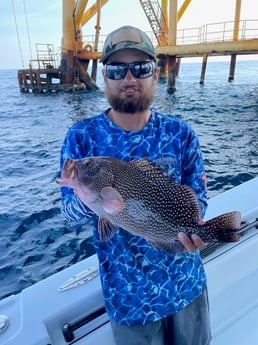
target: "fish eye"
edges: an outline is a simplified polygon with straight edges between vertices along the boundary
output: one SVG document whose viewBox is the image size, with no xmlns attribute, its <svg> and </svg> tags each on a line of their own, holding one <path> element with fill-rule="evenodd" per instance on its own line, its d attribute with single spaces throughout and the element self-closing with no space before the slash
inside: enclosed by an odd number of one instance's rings
<svg viewBox="0 0 258 345">
<path fill-rule="evenodd" d="M 92 161 L 93 160 L 87 158 L 82 161 L 82 162 L 84 166 L 88 166 L 91 165 Z"/>
</svg>

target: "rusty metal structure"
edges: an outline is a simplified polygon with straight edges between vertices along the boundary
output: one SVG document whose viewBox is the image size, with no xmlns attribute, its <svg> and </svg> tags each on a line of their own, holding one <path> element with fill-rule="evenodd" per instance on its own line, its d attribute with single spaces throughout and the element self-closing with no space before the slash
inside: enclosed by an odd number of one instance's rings
<svg viewBox="0 0 258 345">
<path fill-rule="evenodd" d="M 60 81 L 60 74 L 56 56 L 54 50 L 53 44 L 37 44 L 36 47 L 37 54 L 37 58 L 30 61 L 29 68 L 27 69 L 18 70 L 18 80 L 21 92 L 26 92 L 30 91 L 34 92 L 57 91 L 62 88 L 59 87 Z"/>
<path fill-rule="evenodd" d="M 27 92 L 63 91 L 67 91 L 91 89 L 97 89 L 96 81 L 97 63 L 101 53 L 98 48 L 98 44 L 100 27 L 100 19 L 101 7 L 106 4 L 109 0 L 96 0 L 95 4 L 86 10 L 88 0 L 62 0 L 62 11 L 63 33 L 61 47 L 61 57 L 58 67 L 56 57 L 49 45 L 45 45 L 45 49 L 39 50 L 37 45 L 37 59 L 30 61 L 29 68 L 18 71 L 18 79 L 21 92 Z M 96 30 L 94 39 L 94 43 L 83 43 L 82 26 L 95 15 L 97 15 Z M 90 76 L 88 70 L 90 62 L 92 62 L 92 71 Z"/>
<path fill-rule="evenodd" d="M 245 21 L 240 19 L 242 0 L 235 0 L 235 14 L 234 21 L 222 23 L 207 24 L 197 28 L 178 30 L 178 23 L 193 0 L 185 0 L 178 10 L 178 0 L 139 0 L 142 8 L 151 27 L 159 66 L 161 70 L 161 76 L 167 75 L 167 90 L 170 94 L 176 90 L 176 77 L 178 73 L 181 58 L 188 57 L 203 57 L 203 61 L 200 79 L 200 84 L 204 83 L 207 62 L 208 56 L 221 55 L 227 55 L 231 56 L 229 76 L 229 82 L 234 79 L 236 60 L 237 54 L 258 54 L 258 21 Z M 96 0 L 94 4 L 88 8 L 88 0 L 62 0 L 63 34 L 61 48 L 61 60 L 58 64 L 52 45 L 37 45 L 37 59 L 31 61 L 28 69 L 18 70 L 18 78 L 21 92 L 39 92 L 65 90 L 63 91 L 97 89 L 96 81 L 98 62 L 105 37 L 100 35 L 101 9 L 107 4 L 109 0 Z M 95 33 L 85 38 L 82 32 L 84 25 L 94 16 L 96 16 Z"/>
</svg>

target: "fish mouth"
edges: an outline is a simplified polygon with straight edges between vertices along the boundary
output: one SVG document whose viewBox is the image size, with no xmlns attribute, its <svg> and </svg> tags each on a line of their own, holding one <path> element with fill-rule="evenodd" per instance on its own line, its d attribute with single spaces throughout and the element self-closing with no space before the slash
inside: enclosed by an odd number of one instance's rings
<svg viewBox="0 0 258 345">
<path fill-rule="evenodd" d="M 61 185 L 68 185 L 68 181 L 72 181 L 76 178 L 77 174 L 76 164 L 74 160 L 70 158 L 67 158 L 64 163 L 62 170 L 62 172 L 61 177 L 56 179 L 56 182 Z"/>
<path fill-rule="evenodd" d="M 67 178 L 72 179 L 74 178 L 76 174 L 75 175 L 77 168 L 76 170 L 76 165 L 74 160 L 70 158 L 67 158 L 64 163 L 62 171 L 62 178 Z"/>
</svg>

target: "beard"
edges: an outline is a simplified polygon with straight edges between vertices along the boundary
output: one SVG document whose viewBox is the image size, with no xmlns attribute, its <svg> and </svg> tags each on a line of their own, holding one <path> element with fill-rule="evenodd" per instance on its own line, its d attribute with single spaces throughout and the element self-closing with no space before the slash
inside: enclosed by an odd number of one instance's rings
<svg viewBox="0 0 258 345">
<path fill-rule="evenodd" d="M 106 81 L 105 84 L 105 94 L 108 101 L 112 108 L 116 111 L 123 113 L 133 114 L 135 113 L 142 112 L 148 109 L 153 101 L 155 93 L 155 82 L 153 82 L 151 86 L 147 89 L 143 90 L 141 86 L 137 86 L 138 95 L 133 97 L 122 97 L 119 91 L 123 90 L 122 89 L 115 93 L 113 91 L 110 87 Z M 128 87 L 133 87 L 130 85 L 126 86 Z M 127 88 L 125 86 L 122 88 Z"/>
</svg>

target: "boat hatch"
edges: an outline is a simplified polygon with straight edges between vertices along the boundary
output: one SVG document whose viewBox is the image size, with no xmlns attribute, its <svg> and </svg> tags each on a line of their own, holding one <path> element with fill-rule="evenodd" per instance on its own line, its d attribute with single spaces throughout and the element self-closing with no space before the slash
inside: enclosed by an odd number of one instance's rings
<svg viewBox="0 0 258 345">
<path fill-rule="evenodd" d="M 60 292 L 68 290 L 82 285 L 88 282 L 94 278 L 99 275 L 99 269 L 98 265 L 95 265 L 73 276 L 66 281 L 60 286 L 58 287 L 58 291 Z"/>
<path fill-rule="evenodd" d="M 83 318 L 77 320 L 73 322 L 70 322 L 63 324 L 62 328 L 62 332 L 65 340 L 68 344 L 72 342 L 73 344 L 77 341 L 95 331 L 109 322 L 109 318 L 104 307 L 101 308 Z"/>
</svg>

